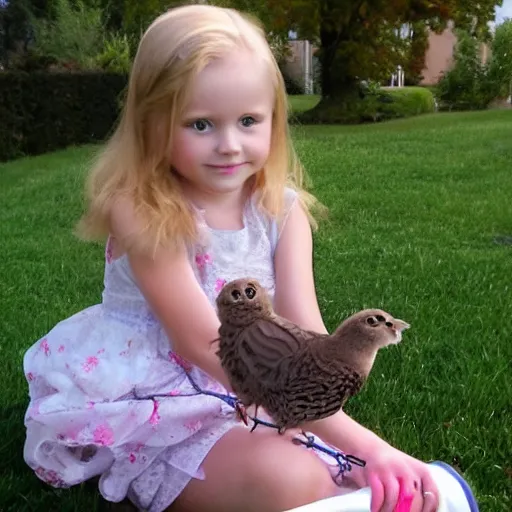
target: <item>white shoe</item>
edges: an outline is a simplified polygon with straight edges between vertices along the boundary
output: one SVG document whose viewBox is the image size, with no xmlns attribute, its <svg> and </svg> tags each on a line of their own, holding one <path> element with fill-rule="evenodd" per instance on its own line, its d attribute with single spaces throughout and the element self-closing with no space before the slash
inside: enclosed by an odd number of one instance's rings
<svg viewBox="0 0 512 512">
<path fill-rule="evenodd" d="M 438 488 L 441 502 L 437 512 L 479 512 L 478 505 L 469 485 L 460 474 L 455 471 L 450 465 L 440 461 L 435 461 L 429 464 L 431 473 Z"/>
<path fill-rule="evenodd" d="M 468 484 L 452 467 L 443 462 L 436 461 L 429 464 L 433 478 L 438 488 L 440 497 L 440 504 L 437 512 L 479 512 L 478 505 Z M 370 512 L 371 492 L 370 488 L 367 487 L 351 493 L 326 499 L 286 511 L 287 512 Z"/>
</svg>

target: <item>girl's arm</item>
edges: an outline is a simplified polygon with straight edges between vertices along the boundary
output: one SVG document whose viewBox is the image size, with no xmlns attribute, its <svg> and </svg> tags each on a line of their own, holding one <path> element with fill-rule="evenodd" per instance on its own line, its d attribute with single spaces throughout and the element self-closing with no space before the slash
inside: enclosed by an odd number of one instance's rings
<svg viewBox="0 0 512 512">
<path fill-rule="evenodd" d="M 308 219 L 299 202 L 295 201 L 289 213 L 281 234 L 275 253 L 274 260 L 276 281 L 275 304 L 275 310 L 277 314 L 295 323 L 304 329 L 310 330 L 321 333 L 328 333 L 322 319 L 317 300 L 313 272 L 313 248 L 312 235 Z"/>
<path fill-rule="evenodd" d="M 162 324 L 167 334 L 172 340 L 172 347 L 175 352 L 210 375 L 229 390 L 230 388 L 227 377 L 215 352 L 217 346 L 211 342 L 217 338 L 220 324 L 215 311 L 196 279 L 184 248 L 173 252 L 158 250 L 154 257 L 127 252 L 133 274 L 140 289 L 154 312 Z M 111 231 L 118 241 L 129 236 L 136 221 L 126 204 L 118 203 L 114 209 L 111 218 Z"/>
</svg>

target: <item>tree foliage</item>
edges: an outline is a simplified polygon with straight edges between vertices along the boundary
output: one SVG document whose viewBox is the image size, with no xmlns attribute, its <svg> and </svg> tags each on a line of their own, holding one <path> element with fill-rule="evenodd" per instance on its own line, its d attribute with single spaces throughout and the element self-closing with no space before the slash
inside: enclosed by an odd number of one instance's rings
<svg viewBox="0 0 512 512">
<path fill-rule="evenodd" d="M 481 41 L 469 32 L 462 30 L 456 30 L 457 42 L 454 53 L 454 64 L 443 76 L 437 86 L 437 92 L 443 109 L 456 110 L 470 110 L 486 108 L 494 96 L 493 85 L 489 80 L 487 65 L 482 61 L 481 46 Z"/>
<path fill-rule="evenodd" d="M 494 18 L 494 9 L 499 0 L 307 0 L 253 0 L 252 10 L 261 13 L 268 30 L 286 34 L 290 28 L 296 30 L 300 37 L 309 39 L 319 46 L 318 54 L 321 65 L 322 100 L 315 109 L 317 115 L 336 104 L 337 108 L 350 109 L 359 97 L 358 83 L 363 79 L 379 80 L 390 73 L 399 64 L 405 64 L 400 60 L 404 55 L 404 42 L 399 30 L 405 23 L 436 31 L 442 30 L 449 20 L 475 34 L 484 35 L 488 33 L 487 22 Z M 242 9 L 247 0 L 229 0 L 230 5 Z"/>
<path fill-rule="evenodd" d="M 34 49 L 37 53 L 51 58 L 63 65 L 71 67 L 84 68 L 91 67 L 95 57 L 101 50 L 104 40 L 103 10 L 95 5 L 88 5 L 84 0 L 54 0 L 54 19 L 33 19 L 35 38 Z"/>
<path fill-rule="evenodd" d="M 512 19 L 508 19 L 497 26 L 495 32 L 491 47 L 491 59 L 489 67 L 489 74 L 492 80 L 496 82 L 498 87 L 498 95 L 512 97 Z"/>
</svg>

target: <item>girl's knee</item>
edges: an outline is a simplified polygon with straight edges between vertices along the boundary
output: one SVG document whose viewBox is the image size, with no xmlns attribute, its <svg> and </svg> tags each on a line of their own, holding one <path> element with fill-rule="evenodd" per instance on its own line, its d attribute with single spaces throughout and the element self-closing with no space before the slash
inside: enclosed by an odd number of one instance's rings
<svg viewBox="0 0 512 512">
<path fill-rule="evenodd" d="M 251 478 L 260 480 L 262 489 L 273 495 L 271 501 L 277 505 L 281 511 L 323 499 L 336 494 L 336 487 L 326 466 L 314 453 L 292 444 L 290 440 L 280 439 L 278 443 L 267 439 L 266 443 L 262 444 L 253 458 L 250 472 Z"/>
</svg>

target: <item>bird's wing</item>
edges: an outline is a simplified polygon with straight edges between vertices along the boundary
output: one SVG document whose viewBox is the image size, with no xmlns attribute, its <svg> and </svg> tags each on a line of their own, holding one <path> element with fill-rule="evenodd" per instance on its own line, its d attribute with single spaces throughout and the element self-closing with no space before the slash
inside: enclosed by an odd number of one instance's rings
<svg viewBox="0 0 512 512">
<path fill-rule="evenodd" d="M 281 317 L 276 316 L 274 320 L 276 324 L 289 332 L 293 336 L 297 339 L 299 343 L 303 344 L 307 342 L 316 341 L 328 335 L 302 329 L 295 324 Z"/>
<path fill-rule="evenodd" d="M 290 425 L 296 426 L 306 421 L 317 420 L 331 415 L 340 410 L 348 398 L 358 393 L 363 383 L 361 375 L 349 367 L 342 364 L 335 364 L 321 371 L 311 360 L 303 360 L 302 364 L 298 361 L 292 366 L 285 391 L 283 395 L 285 405 L 283 413 Z"/>
<path fill-rule="evenodd" d="M 258 319 L 242 332 L 239 340 L 238 351 L 239 356 L 245 364 L 250 374 L 263 385 L 275 385 L 276 374 L 285 360 L 287 360 L 304 345 L 304 331 L 293 324 L 291 328 L 281 322 L 270 319 Z"/>
</svg>

